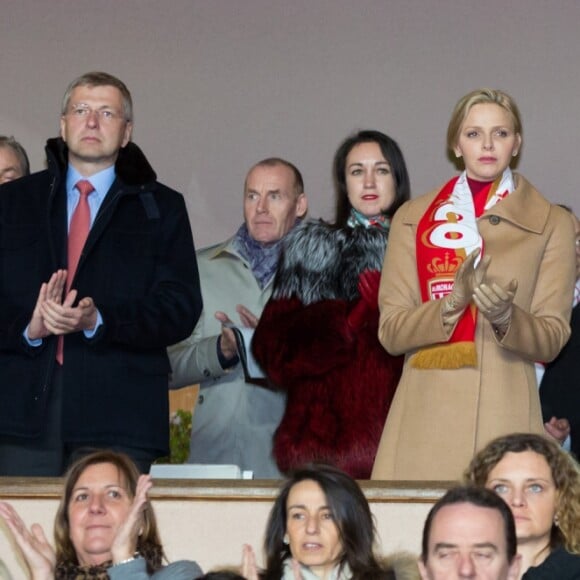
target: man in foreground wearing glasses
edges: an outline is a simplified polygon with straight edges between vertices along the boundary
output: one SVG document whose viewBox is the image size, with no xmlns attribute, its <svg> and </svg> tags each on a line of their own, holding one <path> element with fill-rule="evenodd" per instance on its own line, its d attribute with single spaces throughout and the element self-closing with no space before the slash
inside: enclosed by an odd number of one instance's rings
<svg viewBox="0 0 580 580">
<path fill-rule="evenodd" d="M 96 72 L 83 75 L 70 84 L 63 98 L 59 138 L 47 141 L 48 169 L 3 186 L 0 206 L 0 475 L 60 475 L 69 461 L 88 447 L 111 448 L 128 453 L 145 472 L 151 462 L 168 451 L 168 360 L 165 347 L 188 336 L 196 324 L 202 305 L 193 242 L 183 196 L 158 183 L 154 171 L 139 148 L 130 142 L 132 127 L 132 98 L 124 83 L 109 74 Z"/>
</svg>

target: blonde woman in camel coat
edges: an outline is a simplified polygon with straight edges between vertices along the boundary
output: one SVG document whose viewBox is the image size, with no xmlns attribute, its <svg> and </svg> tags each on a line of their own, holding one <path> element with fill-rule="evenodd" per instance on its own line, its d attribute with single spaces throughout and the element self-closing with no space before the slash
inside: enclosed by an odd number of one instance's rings
<svg viewBox="0 0 580 580">
<path fill-rule="evenodd" d="M 456 480 L 476 451 L 494 437 L 516 431 L 542 433 L 543 427 L 534 369 L 534 361 L 549 361 L 555 358 L 568 339 L 570 311 L 575 276 L 574 229 L 569 213 L 544 199 L 523 176 L 513 173 L 513 192 L 476 218 L 477 228 L 482 239 L 487 269 L 483 274 L 486 285 L 498 284 L 502 289 L 510 289 L 511 280 L 518 280 L 507 323 L 499 332 L 478 307 L 474 338 L 476 365 L 457 368 L 415 368 L 411 360 L 417 351 L 427 346 L 447 342 L 454 328 L 446 322 L 446 299 L 422 301 L 416 262 L 417 226 L 440 190 L 406 203 L 395 215 L 383 271 L 379 296 L 380 315 L 379 338 L 391 355 L 406 353 L 404 370 L 384 430 L 372 474 L 373 479 L 402 480 Z M 475 165 L 475 180 L 496 179 L 493 171 L 486 173 L 488 162 L 480 172 L 468 150 L 457 147 L 458 136 L 470 111 L 499 114 L 507 97 L 512 117 L 515 105 L 507 95 L 498 91 L 482 90 L 470 94 L 459 102 L 450 125 L 450 148 L 465 158 L 468 178 L 470 165 Z M 509 154 L 515 156 L 521 144 L 521 125 L 515 108 L 516 148 Z M 492 136 L 484 147 L 498 157 Z M 488 132 L 485 117 L 481 134 Z"/>
</svg>

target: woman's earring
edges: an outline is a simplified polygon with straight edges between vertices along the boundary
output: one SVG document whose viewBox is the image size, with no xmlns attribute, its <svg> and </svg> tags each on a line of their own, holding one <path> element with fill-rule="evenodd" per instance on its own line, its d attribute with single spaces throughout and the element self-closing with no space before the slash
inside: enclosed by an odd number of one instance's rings
<svg viewBox="0 0 580 580">
<path fill-rule="evenodd" d="M 289 543 L 289 537 L 287 533 L 286 533 L 283 538 L 283 543 L 286 545 L 290 544 Z"/>
<path fill-rule="evenodd" d="M 554 525 L 557 527 L 559 527 L 559 517 L 557 513 L 554 517 Z"/>
</svg>

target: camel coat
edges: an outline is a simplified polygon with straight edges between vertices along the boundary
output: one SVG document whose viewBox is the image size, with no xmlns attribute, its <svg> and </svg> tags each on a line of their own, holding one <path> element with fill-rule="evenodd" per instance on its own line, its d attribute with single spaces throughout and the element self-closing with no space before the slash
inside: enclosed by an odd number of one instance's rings
<svg viewBox="0 0 580 580">
<path fill-rule="evenodd" d="M 380 312 L 379 340 L 392 355 L 406 353 L 404 369 L 383 433 L 372 474 L 373 479 L 400 480 L 454 480 L 460 477 L 474 453 L 494 437 L 517 431 L 542 433 L 543 427 L 533 361 L 552 361 L 567 342 L 570 332 L 569 322 L 575 276 L 574 230 L 570 215 L 563 209 L 550 204 L 522 176 L 514 174 L 516 190 L 478 218 L 478 229 L 484 241 L 484 253 L 492 258 L 487 277 L 504 287 L 515 277 L 518 283 L 510 327 L 501 341 L 495 334 L 490 324 L 482 315 L 478 315 L 475 340 L 478 366 L 450 370 L 413 368 L 408 360 L 421 347 L 448 341 L 453 329 L 442 324 L 439 300 L 422 303 L 417 273 L 415 252 L 417 224 L 440 189 L 403 205 L 394 217 L 382 275 L 379 297 Z"/>
</svg>

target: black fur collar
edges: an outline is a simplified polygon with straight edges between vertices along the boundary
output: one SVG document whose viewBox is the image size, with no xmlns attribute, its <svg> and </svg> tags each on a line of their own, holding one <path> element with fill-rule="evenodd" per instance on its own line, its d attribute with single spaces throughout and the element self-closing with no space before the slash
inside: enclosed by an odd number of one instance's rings
<svg viewBox="0 0 580 580">
<path fill-rule="evenodd" d="M 295 228 L 285 237 L 274 283 L 273 298 L 287 298 L 296 297 L 305 305 L 328 299 L 354 300 L 359 297 L 357 286 L 360 273 L 365 270 L 381 270 L 388 234 L 380 228 L 348 227 L 337 227 L 318 219 L 318 221 L 307 221 Z"/>
<path fill-rule="evenodd" d="M 116 175 L 124 184 L 136 186 L 148 184 L 156 180 L 156 174 L 143 153 L 137 145 L 130 141 L 125 147 L 120 150 L 115 166 Z M 56 138 L 52 138 L 47 141 L 46 148 L 49 170 L 62 175 L 66 170 L 68 159 L 68 147 L 61 137 Z"/>
</svg>

